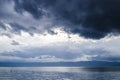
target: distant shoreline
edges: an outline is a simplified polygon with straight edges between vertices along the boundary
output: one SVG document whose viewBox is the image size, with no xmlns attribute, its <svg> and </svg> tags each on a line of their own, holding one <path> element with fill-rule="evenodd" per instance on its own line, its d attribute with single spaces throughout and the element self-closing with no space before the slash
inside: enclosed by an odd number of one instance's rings
<svg viewBox="0 0 120 80">
<path fill-rule="evenodd" d="M 112 62 L 98 61 L 82 61 L 80 62 L 0 62 L 0 67 L 89 67 L 87 68 L 92 67 L 94 68 L 95 67 L 120 67 L 120 62 Z"/>
</svg>

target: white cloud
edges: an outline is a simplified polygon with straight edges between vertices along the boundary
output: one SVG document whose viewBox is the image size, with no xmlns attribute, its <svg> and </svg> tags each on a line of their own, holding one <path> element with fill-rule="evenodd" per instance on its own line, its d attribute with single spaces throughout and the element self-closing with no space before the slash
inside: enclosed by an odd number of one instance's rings
<svg viewBox="0 0 120 80">
<path fill-rule="evenodd" d="M 26 32 L 21 31 L 21 35 L 17 35 L 15 34 L 10 38 L 6 36 L 0 36 L 0 54 L 4 54 L 9 53 L 15 54 L 16 57 L 21 59 L 21 61 L 47 61 L 79 61 L 94 60 L 92 59 L 99 56 L 102 57 L 107 57 L 105 56 L 113 57 L 120 56 L 119 51 L 120 53 L 119 49 L 120 43 L 119 44 L 120 36 L 105 37 L 105 38 L 99 40 L 85 39 L 77 35 L 69 34 L 69 35 L 63 31 L 62 30 L 62 29 L 57 28 L 53 30 L 55 31 L 53 32 L 58 33 L 53 35 L 46 32 L 43 34 L 36 34 L 33 36 L 32 36 Z M 19 42 L 20 45 L 12 45 L 10 44 L 14 41 Z M 0 58 L 0 60 L 4 60 L 8 58 L 7 57 L 3 57 L 4 56 L 0 55 L 2 58 Z M 14 57 L 12 57 L 12 58 L 8 56 L 10 58 L 14 60 Z M 16 51 L 18 51 L 21 53 L 16 53 Z M 27 55 L 24 57 L 22 56 Z M 71 38 L 68 37 L 70 36 Z M 45 34 L 47 35 L 44 35 Z"/>
</svg>

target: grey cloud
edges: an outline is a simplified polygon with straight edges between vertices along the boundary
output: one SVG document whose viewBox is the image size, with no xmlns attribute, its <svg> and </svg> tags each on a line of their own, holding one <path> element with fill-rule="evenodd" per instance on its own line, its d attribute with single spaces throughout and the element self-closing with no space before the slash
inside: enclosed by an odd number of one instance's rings
<svg viewBox="0 0 120 80">
<path fill-rule="evenodd" d="M 15 28 L 16 32 L 20 30 L 22 30 L 30 33 L 31 31 L 31 34 L 44 32 L 45 31 L 51 32 L 52 28 L 61 27 L 67 32 L 69 33 L 78 34 L 86 38 L 99 39 L 104 37 L 109 34 L 115 34 L 119 35 L 120 31 L 120 15 L 119 17 L 120 11 L 119 12 L 120 4 L 119 6 L 120 1 L 118 0 L 103 0 L 105 1 L 97 0 L 30 0 L 32 1 L 26 0 L 1 0 L 0 4 L 0 20 L 6 21 L 4 22 L 8 23 L 12 23 L 18 24 L 24 26 L 22 27 L 18 27 L 14 25 L 11 27 Z"/>
<path fill-rule="evenodd" d="M 88 38 L 99 39 L 105 37 L 107 34 L 112 33 L 118 33 L 119 35 L 120 29 L 120 15 L 119 17 L 120 10 L 119 12 L 120 4 L 119 6 L 120 1 L 116 0 L 103 0 L 105 1 L 97 0 L 61 0 L 30 0 L 32 1 L 26 0 L 19 0 L 17 1 L 15 0 L 15 9 L 18 13 L 22 13 L 22 12 L 26 11 L 33 15 L 34 18 L 38 19 L 42 17 L 45 13 L 43 15 L 42 12 L 43 12 L 42 9 L 48 10 L 48 14 L 50 15 L 54 15 L 55 19 L 59 24 L 64 26 L 65 31 L 73 33 L 75 33 L 79 34 L 84 37 Z"/>
<path fill-rule="evenodd" d="M 1 22 L 0 23 L 0 28 L 6 30 L 6 26 Z"/>
<path fill-rule="evenodd" d="M 52 28 L 54 25 L 52 23 L 52 19 L 50 19 L 46 17 L 42 18 L 38 20 L 36 20 L 36 19 L 32 17 L 30 13 L 26 11 L 23 12 L 23 14 L 20 14 L 15 11 L 14 7 L 15 5 L 14 0 L 1 0 L 0 5 L 1 3 L 0 8 L 0 28 L 2 28 L 6 29 L 6 26 L 2 24 L 6 24 L 11 26 L 12 30 L 11 29 L 12 33 L 5 33 L 3 34 L 2 32 L 2 35 L 7 35 L 11 36 L 13 34 L 20 34 L 22 30 L 23 31 L 27 32 L 32 35 L 35 33 L 44 33 L 42 32 L 47 31 L 51 33 L 52 33 Z M 7 31 L 2 30 L 5 32 Z"/>
<path fill-rule="evenodd" d="M 20 45 L 20 43 L 14 40 L 11 42 L 11 45 Z"/>
<path fill-rule="evenodd" d="M 94 61 L 108 61 L 119 62 L 120 60 L 120 56 L 115 56 L 105 55 L 107 56 L 103 55 L 98 55 L 100 56 L 92 57 L 91 60 Z"/>
</svg>

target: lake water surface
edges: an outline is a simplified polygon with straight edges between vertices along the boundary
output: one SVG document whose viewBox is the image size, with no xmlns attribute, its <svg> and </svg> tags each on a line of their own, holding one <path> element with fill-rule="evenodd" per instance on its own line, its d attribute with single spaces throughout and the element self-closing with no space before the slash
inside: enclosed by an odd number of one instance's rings
<svg viewBox="0 0 120 80">
<path fill-rule="evenodd" d="M 0 67 L 0 80 L 120 80 L 120 68 L 118 67 L 111 68 L 107 67 L 101 68 L 89 68 L 73 67 Z"/>
</svg>

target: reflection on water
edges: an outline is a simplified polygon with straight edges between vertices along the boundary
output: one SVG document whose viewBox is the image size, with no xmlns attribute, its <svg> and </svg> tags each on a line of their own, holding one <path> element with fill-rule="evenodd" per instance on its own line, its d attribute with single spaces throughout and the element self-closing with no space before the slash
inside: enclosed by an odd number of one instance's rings
<svg viewBox="0 0 120 80">
<path fill-rule="evenodd" d="M 120 68 L 108 68 L 110 67 L 102 68 L 87 68 L 71 67 L 73 68 L 67 67 L 1 67 L 0 70 L 0 80 L 120 80 Z"/>
</svg>

